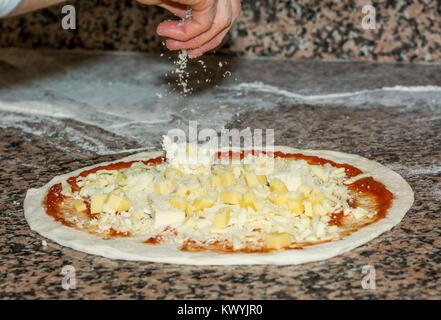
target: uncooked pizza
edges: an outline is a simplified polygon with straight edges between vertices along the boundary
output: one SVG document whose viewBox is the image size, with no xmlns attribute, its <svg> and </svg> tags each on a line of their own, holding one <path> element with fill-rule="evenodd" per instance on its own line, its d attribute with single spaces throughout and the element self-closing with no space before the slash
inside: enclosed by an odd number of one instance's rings
<svg viewBox="0 0 441 320">
<path fill-rule="evenodd" d="M 413 202 L 413 192 L 403 178 L 380 164 L 358 156 L 330 151 L 299 150 L 286 147 L 277 147 L 270 152 L 256 149 L 238 150 L 218 150 L 207 145 L 177 144 L 166 136 L 163 143 L 164 151 L 137 154 L 115 162 L 101 164 L 58 177 L 42 188 L 29 190 L 25 202 L 25 215 L 32 229 L 61 244 L 79 250 L 112 258 L 191 264 L 253 264 L 257 263 L 292 264 L 329 258 L 363 244 L 399 223 Z"/>
</svg>

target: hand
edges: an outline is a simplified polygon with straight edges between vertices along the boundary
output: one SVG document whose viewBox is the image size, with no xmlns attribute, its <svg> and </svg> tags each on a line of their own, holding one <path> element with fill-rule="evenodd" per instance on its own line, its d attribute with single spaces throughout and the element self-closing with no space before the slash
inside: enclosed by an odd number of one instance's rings
<svg viewBox="0 0 441 320">
<path fill-rule="evenodd" d="M 167 37 L 166 46 L 171 50 L 175 50 L 186 49 L 189 56 L 193 58 L 199 56 L 208 51 L 215 48 L 220 45 L 223 39 L 231 27 L 233 22 L 238 16 L 241 9 L 240 0 L 137 0 L 144 4 L 157 5 L 166 9 L 181 18 L 186 20 L 168 21 L 162 22 L 157 29 L 157 33 L 161 36 Z M 191 8 L 191 17 L 185 19 L 187 14 L 187 8 Z"/>
</svg>

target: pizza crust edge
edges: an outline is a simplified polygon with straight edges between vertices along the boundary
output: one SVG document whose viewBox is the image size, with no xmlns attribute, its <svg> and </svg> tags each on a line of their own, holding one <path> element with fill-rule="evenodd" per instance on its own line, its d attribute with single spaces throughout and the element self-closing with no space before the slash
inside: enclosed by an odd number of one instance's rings
<svg viewBox="0 0 441 320">
<path fill-rule="evenodd" d="M 86 170 L 101 166 L 123 161 L 145 160 L 163 155 L 163 151 L 144 152 L 136 154 L 114 161 L 102 163 L 87 167 L 62 175 L 54 177 L 50 182 L 38 189 L 29 189 L 24 200 L 24 215 L 31 229 L 41 235 L 62 245 L 79 251 L 114 259 L 145 261 L 195 265 L 269 264 L 286 265 L 303 263 L 328 259 L 353 249 L 368 242 L 383 233 L 389 230 L 401 221 L 414 202 L 414 194 L 410 186 L 399 174 L 376 162 L 360 156 L 341 152 L 325 150 L 305 150 L 282 146 L 276 146 L 273 150 L 288 153 L 299 153 L 322 157 L 336 162 L 349 164 L 371 174 L 374 179 L 381 182 L 394 194 L 395 198 L 386 217 L 349 235 L 340 240 L 325 243 L 306 247 L 300 250 L 285 250 L 269 253 L 232 253 L 222 254 L 211 252 L 180 252 L 178 244 L 169 244 L 147 245 L 138 238 L 117 238 L 109 240 L 104 240 L 85 232 L 62 225 L 46 214 L 45 209 L 42 202 L 50 186 L 77 175 Z"/>
</svg>

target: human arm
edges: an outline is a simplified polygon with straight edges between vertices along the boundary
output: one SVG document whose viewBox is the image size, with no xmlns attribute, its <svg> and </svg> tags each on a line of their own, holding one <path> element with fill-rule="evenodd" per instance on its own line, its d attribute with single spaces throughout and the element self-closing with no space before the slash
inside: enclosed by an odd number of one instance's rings
<svg viewBox="0 0 441 320">
<path fill-rule="evenodd" d="M 36 10 L 60 3 L 66 0 L 3 0 L 1 5 L 5 7 L 5 12 L 12 10 L 12 12 L 10 12 L 4 17 L 11 17 L 15 16 Z"/>
<path fill-rule="evenodd" d="M 160 24 L 157 29 L 158 34 L 168 38 L 166 42 L 167 47 L 172 50 L 186 49 L 190 57 L 195 57 L 215 48 L 220 44 L 241 11 L 240 0 L 175 0 L 171 1 L 153 0 L 137 0 L 142 3 L 157 5 L 166 9 L 184 20 L 165 21 Z M 185 18 L 188 12 L 186 8 L 191 8 L 191 17 Z"/>
</svg>

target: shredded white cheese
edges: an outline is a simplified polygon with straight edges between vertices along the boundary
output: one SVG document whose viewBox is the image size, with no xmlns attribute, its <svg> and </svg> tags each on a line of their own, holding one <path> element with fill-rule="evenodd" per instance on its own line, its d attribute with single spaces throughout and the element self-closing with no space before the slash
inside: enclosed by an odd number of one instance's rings
<svg viewBox="0 0 441 320">
<path fill-rule="evenodd" d="M 189 240 L 205 242 L 224 240 L 233 244 L 234 249 L 241 249 L 250 244 L 277 246 L 283 238 L 293 242 L 325 240 L 338 237 L 339 227 L 328 224 L 333 213 L 342 212 L 358 220 L 373 213 L 361 207 L 353 208 L 348 204 L 352 199 L 350 191 L 346 185 L 369 175 L 363 174 L 346 180 L 344 168 L 336 168 L 330 165 L 310 165 L 306 161 L 281 158 L 271 158 L 263 154 L 258 156 L 248 155 L 246 164 L 224 164 L 215 162 L 216 150 L 207 145 L 196 145 L 178 144 L 165 136 L 163 144 L 168 162 L 152 166 L 137 161 L 129 168 L 118 170 L 102 170 L 77 179 L 80 192 L 73 192 L 67 183 L 63 184 L 62 193 L 90 203 L 91 208 L 100 214 L 88 223 L 102 233 L 111 229 L 139 236 L 151 237 L 156 235 L 169 226 L 178 232 L 173 240 L 179 243 Z"/>
</svg>

